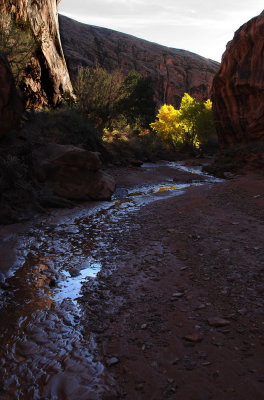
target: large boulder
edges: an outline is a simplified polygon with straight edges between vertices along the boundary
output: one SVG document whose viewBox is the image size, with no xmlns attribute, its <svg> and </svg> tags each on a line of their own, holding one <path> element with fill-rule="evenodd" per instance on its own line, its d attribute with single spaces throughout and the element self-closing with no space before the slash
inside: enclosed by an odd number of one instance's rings
<svg viewBox="0 0 264 400">
<path fill-rule="evenodd" d="M 46 104 L 56 105 L 60 100 L 62 95 L 67 94 L 72 95 L 72 87 L 66 63 L 64 57 L 60 39 L 57 10 L 57 0 L 52 0 L 46 1 L 0 0 L 0 12 L 3 11 L 12 14 L 16 17 L 28 22 L 34 35 L 40 44 L 40 50 L 29 66 L 28 70 L 29 72 L 25 80 L 27 98 L 31 103 L 32 106 L 40 107 Z"/>
<path fill-rule="evenodd" d="M 264 10 L 259 16 L 252 19 L 246 23 L 236 32 L 232 41 L 228 43 L 226 50 L 223 56 L 221 66 L 213 81 L 212 91 L 213 105 L 217 127 L 217 131 L 219 138 L 219 142 L 221 149 L 227 149 L 236 145 L 242 145 L 251 142 L 264 140 L 264 35 Z"/>
<path fill-rule="evenodd" d="M 115 189 L 115 180 L 109 175 L 100 170 L 101 166 L 101 162 L 97 153 L 84 150 L 80 148 L 69 145 L 62 145 L 50 143 L 38 146 L 34 151 L 33 157 L 35 166 L 35 173 L 37 180 L 51 190 L 53 194 L 72 200 L 109 200 Z"/>
<path fill-rule="evenodd" d="M 9 65 L 7 60 L 5 56 L 0 51 L 0 136 L 1 136 L 12 129 L 16 126 L 24 110 L 24 106 L 23 101 L 20 95 L 16 89 L 13 76 Z"/>
<path fill-rule="evenodd" d="M 186 92 L 200 100 L 204 100 L 210 98 L 212 80 L 219 66 L 219 63 L 184 50 L 170 48 L 109 29 L 84 24 L 73 20 L 67 17 L 59 15 L 60 31 L 63 48 L 71 76 L 74 77 L 79 65 L 90 67 L 100 66 L 111 72 L 116 70 L 120 70 L 126 74 L 133 69 L 139 72 L 142 76 L 151 78 L 155 92 L 155 99 L 159 105 L 166 103 L 179 106 L 182 96 Z"/>
</svg>

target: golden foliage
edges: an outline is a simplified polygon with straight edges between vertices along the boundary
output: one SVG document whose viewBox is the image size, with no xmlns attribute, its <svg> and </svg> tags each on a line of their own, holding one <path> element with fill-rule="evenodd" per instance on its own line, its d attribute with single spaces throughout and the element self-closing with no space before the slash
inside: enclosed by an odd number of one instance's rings
<svg viewBox="0 0 264 400">
<path fill-rule="evenodd" d="M 210 99 L 203 103 L 199 102 L 188 94 L 186 92 L 182 99 L 180 107 L 178 110 L 171 105 L 164 104 L 159 110 L 156 121 L 150 124 L 150 127 L 155 131 L 158 138 L 166 143 L 173 148 L 177 149 L 183 146 L 188 146 L 191 148 L 196 149 L 200 147 L 201 143 L 206 141 L 206 139 L 213 135 L 215 136 L 215 131 L 212 110 L 212 103 Z"/>
</svg>

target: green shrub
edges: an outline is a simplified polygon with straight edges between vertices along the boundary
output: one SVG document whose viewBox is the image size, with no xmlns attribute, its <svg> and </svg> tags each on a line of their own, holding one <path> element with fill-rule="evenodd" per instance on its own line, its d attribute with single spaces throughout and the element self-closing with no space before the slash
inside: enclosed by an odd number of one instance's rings
<svg viewBox="0 0 264 400">
<path fill-rule="evenodd" d="M 39 141 L 54 142 L 60 144 L 69 144 L 77 146 L 81 146 L 88 150 L 95 151 L 102 151 L 102 139 L 101 135 L 86 118 L 82 116 L 75 110 L 64 108 L 60 109 L 35 112 L 31 120 L 27 126 L 27 131 L 29 132 L 32 141 Z"/>
<path fill-rule="evenodd" d="M 74 85 L 75 93 L 77 98 L 76 105 L 77 109 L 90 120 L 92 121 L 99 130 L 108 129 L 113 129 L 120 119 L 125 119 L 127 125 L 129 125 L 134 129 L 140 131 L 142 127 L 146 127 L 153 119 L 155 115 L 155 103 L 153 99 L 154 95 L 150 78 L 145 78 L 135 71 L 130 71 L 126 77 L 119 71 L 108 73 L 105 69 L 97 67 L 93 69 L 80 67 Z"/>
</svg>

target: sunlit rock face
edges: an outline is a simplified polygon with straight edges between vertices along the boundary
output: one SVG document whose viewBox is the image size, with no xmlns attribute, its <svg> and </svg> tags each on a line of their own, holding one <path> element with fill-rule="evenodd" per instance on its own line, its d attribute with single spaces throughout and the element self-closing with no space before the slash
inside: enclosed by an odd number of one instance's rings
<svg viewBox="0 0 264 400">
<path fill-rule="evenodd" d="M 15 87 L 14 79 L 6 57 L 0 52 L 0 137 L 12 129 L 15 128 L 24 110 L 24 104 L 21 97 L 17 91 Z"/>
<path fill-rule="evenodd" d="M 207 99 L 210 95 L 212 81 L 219 64 L 215 62 L 184 50 L 174 49 L 163 46 L 140 39 L 132 36 L 108 29 L 83 24 L 66 17 L 60 15 L 59 18 L 61 38 L 64 52 L 71 76 L 74 76 L 79 65 L 93 67 L 97 65 L 106 69 L 110 72 L 119 69 L 125 73 L 134 69 L 144 76 L 151 76 L 154 88 L 156 99 L 159 105 L 166 103 L 178 106 L 182 97 L 185 92 L 202 100 Z M 174 42 L 177 43 L 177 37 Z"/>
<path fill-rule="evenodd" d="M 57 7 L 57 0 L 38 0 L 34 1 L 18 0 L 0 0 L 0 11 L 4 10 L 10 13 L 15 14 L 16 18 L 21 18 L 29 22 L 35 37 L 37 37 L 41 44 L 41 49 L 37 58 L 33 59 L 30 68 L 30 72 L 26 79 L 27 95 L 27 99 L 33 106 L 40 107 L 46 104 L 50 104 L 54 105 L 59 101 L 62 94 L 67 93 L 72 93 L 72 87 L 64 57 L 61 45 L 58 22 Z"/>
<path fill-rule="evenodd" d="M 214 110 L 217 124 L 217 129 L 220 145 L 222 149 L 229 148 L 238 144 L 243 144 L 255 141 L 264 140 L 264 10 L 259 16 L 246 23 L 236 32 L 232 41 L 228 43 L 227 48 L 223 56 L 221 66 L 213 82 L 212 94 Z"/>
</svg>

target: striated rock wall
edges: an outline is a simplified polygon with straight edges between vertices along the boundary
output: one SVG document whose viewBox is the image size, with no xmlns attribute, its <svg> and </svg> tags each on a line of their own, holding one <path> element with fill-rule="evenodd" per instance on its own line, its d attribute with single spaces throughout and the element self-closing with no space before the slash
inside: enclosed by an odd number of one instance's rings
<svg viewBox="0 0 264 400">
<path fill-rule="evenodd" d="M 71 76 L 73 76 L 79 65 L 93 67 L 97 65 L 103 67 L 109 71 L 120 69 L 126 73 L 132 69 L 136 70 L 144 76 L 150 76 L 155 87 L 156 99 L 159 104 L 167 103 L 178 106 L 185 91 L 201 100 L 207 99 L 210 95 L 211 85 L 214 75 L 220 65 L 216 62 L 202 57 L 187 51 L 170 48 L 153 43 L 125 34 L 108 29 L 83 24 L 64 16 L 59 15 L 60 30 L 62 43 L 65 56 Z"/>
<path fill-rule="evenodd" d="M 0 137 L 12 129 L 16 126 L 24 110 L 24 105 L 21 97 L 17 91 L 15 87 L 14 79 L 7 60 L 5 56 L 0 52 Z"/>
<path fill-rule="evenodd" d="M 222 149 L 229 148 L 238 144 L 243 144 L 254 141 L 264 140 L 264 10 L 259 16 L 246 23 L 236 32 L 232 41 L 228 43 L 226 50 L 223 56 L 221 66 L 213 81 L 212 94 L 215 117 L 217 124 L 217 131 L 219 138 L 219 142 Z"/>
<path fill-rule="evenodd" d="M 29 69 L 30 73 L 26 79 L 27 94 L 34 106 L 41 106 L 47 104 L 55 105 L 59 100 L 62 94 L 67 93 L 72 93 L 72 87 L 66 63 L 64 57 L 60 39 L 57 10 L 57 0 L 36 0 L 32 1 L 20 0 L 0 0 L 0 9 L 15 14 L 16 18 L 21 18 L 29 22 L 34 35 L 41 42 L 41 48 L 39 56 L 32 60 L 32 64 Z"/>
</svg>

